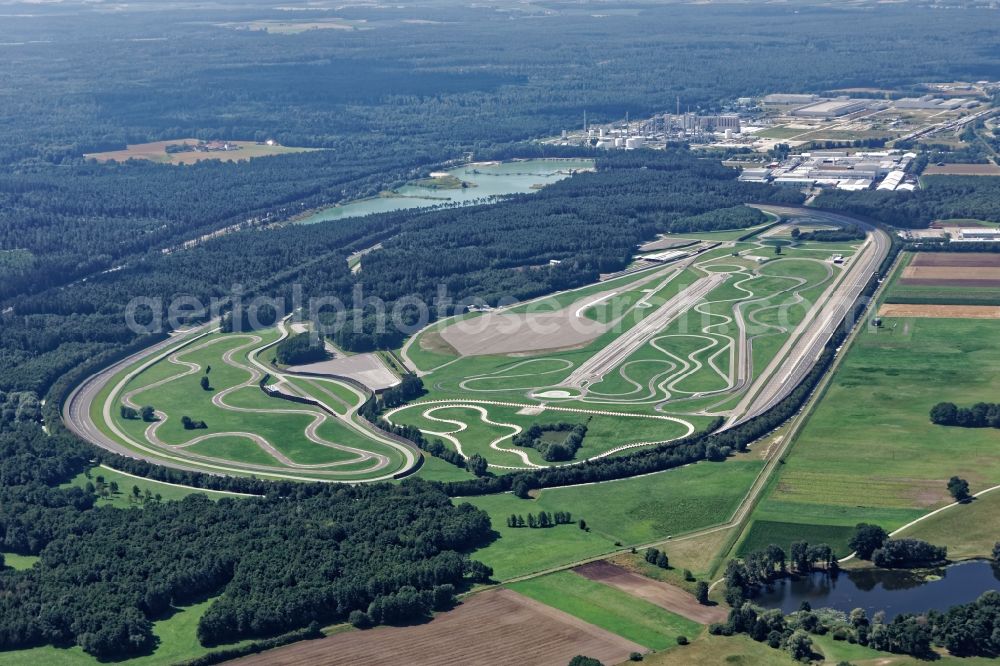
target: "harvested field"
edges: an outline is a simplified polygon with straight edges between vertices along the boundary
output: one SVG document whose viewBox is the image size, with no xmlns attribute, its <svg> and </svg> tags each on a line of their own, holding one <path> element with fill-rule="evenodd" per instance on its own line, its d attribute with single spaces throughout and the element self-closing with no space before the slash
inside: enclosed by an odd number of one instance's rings
<svg viewBox="0 0 1000 666">
<path fill-rule="evenodd" d="M 381 627 L 366 631 L 353 631 L 318 640 L 299 643 L 235 661 L 236 664 L 265 666 L 320 665 L 380 665 L 437 666 L 441 664 L 460 664 L 467 666 L 515 665 L 520 666 L 564 666 L 577 654 L 586 654 L 608 665 L 625 662 L 631 652 L 647 652 L 642 646 L 507 589 L 499 589 L 474 595 L 454 610 L 440 615 L 428 624 L 405 627 Z"/>
<path fill-rule="evenodd" d="M 977 176 L 1000 176 L 1000 166 L 993 164 L 969 164 L 953 163 L 955 164 L 933 165 L 928 165 L 923 172 L 924 175 L 954 175 Z"/>
<path fill-rule="evenodd" d="M 253 141 L 229 141 L 232 150 L 191 151 L 170 153 L 166 151 L 167 146 L 184 144 L 193 146 L 199 143 L 196 139 L 189 138 L 138 144 L 131 144 L 124 150 L 85 154 L 85 158 L 105 162 L 112 161 L 123 162 L 133 158 L 168 164 L 191 164 L 204 160 L 211 160 L 232 162 L 248 160 L 253 158 L 310 151 L 317 149 L 260 144 Z"/>
<path fill-rule="evenodd" d="M 922 252 L 915 255 L 909 267 L 927 267 L 1000 267 L 1000 253 L 970 253 L 948 252 L 944 253 Z"/>
<path fill-rule="evenodd" d="M 957 279 L 935 278 L 902 278 L 898 283 L 903 286 L 951 287 L 986 288 L 1000 288 L 1000 279 Z"/>
<path fill-rule="evenodd" d="M 879 315 L 883 317 L 949 318 L 984 319 L 1000 319 L 1000 306 L 945 305 L 895 304 L 885 303 L 880 307 Z"/>
<path fill-rule="evenodd" d="M 996 281 L 1000 279 L 1000 266 L 978 265 L 966 265 L 962 266 L 950 265 L 944 265 L 932 266 L 912 264 L 903 270 L 902 277 L 904 283 L 911 279 L 938 280 Z"/>
<path fill-rule="evenodd" d="M 719 606 L 705 606 L 698 603 L 694 596 L 683 590 L 674 586 L 647 578 L 605 561 L 597 561 L 574 568 L 575 572 L 591 580 L 603 583 L 640 598 L 689 619 L 702 624 L 725 621 L 728 613 Z"/>
</svg>

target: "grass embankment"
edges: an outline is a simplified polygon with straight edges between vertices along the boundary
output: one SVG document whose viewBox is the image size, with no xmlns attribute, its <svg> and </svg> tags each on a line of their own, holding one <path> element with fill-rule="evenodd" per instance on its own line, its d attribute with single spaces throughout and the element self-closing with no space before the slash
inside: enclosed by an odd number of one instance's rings
<svg viewBox="0 0 1000 666">
<path fill-rule="evenodd" d="M 722 464 L 704 463 L 641 477 L 590 485 L 542 490 L 535 500 L 523 500 L 509 494 L 463 499 L 487 511 L 499 538 L 486 547 L 475 552 L 475 557 L 493 567 L 498 581 L 566 565 L 620 549 L 616 541 L 626 546 L 645 544 L 723 522 L 730 518 L 760 470 L 761 462 L 732 460 Z M 574 521 L 584 519 L 591 532 L 582 531 L 577 525 L 562 525 L 548 529 L 508 528 L 505 521 L 509 515 L 542 512 L 571 511 Z"/>
<path fill-rule="evenodd" d="M 935 403 L 945 400 L 968 406 L 1000 393 L 1000 321 L 909 318 L 886 320 L 881 332 L 869 327 L 860 333 L 832 380 L 828 390 L 804 428 L 754 516 L 755 522 L 745 540 L 755 545 L 800 534 L 838 546 L 838 552 L 846 554 L 845 536 L 857 522 L 876 522 L 890 531 L 950 501 L 945 484 L 952 474 L 968 479 L 974 492 L 1000 481 L 1000 459 L 996 458 L 997 431 L 989 429 L 948 428 L 931 424 L 927 413 Z M 948 544 L 962 552 L 964 537 L 956 532 Z"/>
<path fill-rule="evenodd" d="M 565 571 L 513 584 L 509 587 L 517 592 L 565 612 L 653 650 L 663 650 L 677 647 L 676 638 L 680 635 L 692 638 L 702 632 L 702 626 L 646 601 L 607 585 L 587 579 L 571 571 Z"/>
<path fill-rule="evenodd" d="M 147 489 L 152 496 L 160 495 L 162 501 L 179 500 L 197 492 L 215 500 L 225 497 L 242 497 L 235 494 L 174 485 L 129 475 L 106 467 L 95 467 L 81 473 L 61 487 L 77 487 L 84 488 L 88 482 L 98 486 L 98 477 L 102 478 L 105 484 L 109 486 L 113 482 L 118 484 L 119 492 L 98 497 L 96 506 L 114 506 L 120 508 L 126 508 L 143 505 L 141 501 L 128 499 L 133 495 L 133 487 L 139 488 L 140 497 L 145 497 Z"/>
</svg>

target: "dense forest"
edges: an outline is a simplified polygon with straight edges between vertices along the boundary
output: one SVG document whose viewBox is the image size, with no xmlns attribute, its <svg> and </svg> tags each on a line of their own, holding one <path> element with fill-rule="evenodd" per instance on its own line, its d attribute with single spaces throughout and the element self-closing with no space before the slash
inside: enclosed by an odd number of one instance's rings
<svg viewBox="0 0 1000 666">
<path fill-rule="evenodd" d="M 135 511 L 93 506 L 95 496 L 81 488 L 55 489 L 87 465 L 86 450 L 61 436 L 47 437 L 36 424 L 0 425 L 0 457 L 4 482 L 0 489 L 0 542 L 6 552 L 41 555 L 39 564 L 25 571 L 5 569 L 0 574 L 0 650 L 47 644 L 76 644 L 98 657 L 148 653 L 155 645 L 151 622 L 179 605 L 226 593 L 211 605 L 197 626 L 199 639 L 207 645 L 278 634 L 307 625 L 345 620 L 356 610 L 377 623 L 411 622 L 425 617 L 434 609 L 448 608 L 455 589 L 473 580 L 486 580 L 490 570 L 461 554 L 491 538 L 488 516 L 467 504 L 454 507 L 446 495 L 421 481 L 360 487 L 300 485 L 295 495 L 212 501 L 198 494 L 179 502 L 153 503 Z"/>
</svg>

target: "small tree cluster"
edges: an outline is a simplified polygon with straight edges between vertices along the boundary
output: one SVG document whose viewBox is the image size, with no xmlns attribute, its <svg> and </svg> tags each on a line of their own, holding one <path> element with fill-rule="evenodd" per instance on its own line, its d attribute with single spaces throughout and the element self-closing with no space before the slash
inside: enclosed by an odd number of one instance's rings
<svg viewBox="0 0 1000 666">
<path fill-rule="evenodd" d="M 880 567 L 891 568 L 900 568 L 926 566 L 941 564 L 947 560 L 947 547 L 935 546 L 920 539 L 908 539 L 889 540 L 873 553 L 872 558 L 873 563 Z"/>
<path fill-rule="evenodd" d="M 541 453 L 544 459 L 549 462 L 571 460 L 582 445 L 585 436 L 587 432 L 587 426 L 583 424 L 562 423 L 544 425 L 534 424 L 526 430 L 513 437 L 512 443 L 517 446 L 534 448 Z M 568 432 L 566 438 L 561 441 L 546 441 L 542 436 L 548 432 Z"/>
<path fill-rule="evenodd" d="M 182 425 L 185 430 L 203 429 L 207 428 L 207 424 L 202 420 L 194 420 L 190 417 L 186 415 L 181 417 L 181 421 Z"/>
<path fill-rule="evenodd" d="M 975 404 L 970 408 L 960 407 L 950 402 L 942 402 L 935 405 L 930 411 L 930 418 L 933 423 L 939 425 L 964 427 L 969 428 L 983 428 L 987 427 L 1000 428 L 1000 404 L 980 402 Z"/>
<path fill-rule="evenodd" d="M 648 563 L 653 564 L 663 569 L 669 568 L 669 559 L 666 553 L 655 548 L 648 548 L 645 553 L 645 559 Z"/>
</svg>

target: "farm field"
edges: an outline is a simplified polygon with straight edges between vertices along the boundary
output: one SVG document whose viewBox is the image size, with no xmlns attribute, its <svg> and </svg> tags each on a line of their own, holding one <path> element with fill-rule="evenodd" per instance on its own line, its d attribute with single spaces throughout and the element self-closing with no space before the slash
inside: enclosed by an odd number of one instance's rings
<svg viewBox="0 0 1000 666">
<path fill-rule="evenodd" d="M 775 254 L 773 234 L 788 234 L 792 225 L 809 228 L 819 223 L 810 216 L 768 229 L 766 236 L 739 243 L 732 240 L 748 231 L 692 235 L 687 257 L 632 274 L 493 311 L 471 313 L 434 324 L 412 337 L 399 353 L 421 376 L 428 394 L 384 415 L 392 423 L 415 426 L 463 456 L 482 455 L 495 473 L 576 462 L 597 456 L 617 455 L 632 448 L 679 438 L 708 426 L 714 417 L 729 417 L 748 388 L 768 372 L 810 310 L 843 278 L 845 268 L 832 262 L 833 255 L 854 256 L 860 243 L 789 243 L 782 254 Z M 532 425 L 583 421 L 589 429 L 582 447 L 571 460 L 547 460 L 534 449 L 512 445 L 512 438 Z M 707 239 L 723 244 L 704 250 Z"/>
<path fill-rule="evenodd" d="M 886 302 L 892 304 L 965 305 L 987 305 L 1000 306 L 1000 255 L 989 253 L 918 253 L 905 256 L 902 270 L 896 275 L 886 298 Z"/>
<path fill-rule="evenodd" d="M 573 487 L 545 489 L 539 492 L 536 500 L 522 500 L 510 494 L 455 499 L 456 503 L 466 501 L 486 511 L 500 537 L 475 553 L 475 557 L 494 568 L 495 578 L 501 581 L 609 553 L 624 547 L 657 541 L 728 520 L 759 472 L 761 462 L 731 460 L 721 464 L 703 463 L 636 478 Z M 512 515 L 542 512 L 569 511 L 574 521 L 584 519 L 590 531 L 582 531 L 574 524 L 544 529 L 508 528 L 505 520 Z"/>
<path fill-rule="evenodd" d="M 591 580 L 573 571 L 566 571 L 511 584 L 510 589 L 654 650 L 663 650 L 677 647 L 676 639 L 677 635 L 696 636 L 702 629 L 701 625 L 670 612 L 654 604 L 605 584 Z"/>
<path fill-rule="evenodd" d="M 145 160 L 172 165 L 191 164 L 205 160 L 234 162 L 263 157 L 306 152 L 317 149 L 289 147 L 277 145 L 268 145 L 251 141 L 233 141 L 227 142 L 232 148 L 228 150 L 197 151 L 193 150 L 170 153 L 166 150 L 167 146 L 184 144 L 194 146 L 200 143 L 195 139 L 179 139 L 139 144 L 131 144 L 124 150 L 84 154 L 85 159 L 93 159 L 99 162 L 107 162 L 111 161 L 122 162 L 131 159 Z"/>
<path fill-rule="evenodd" d="M 350 631 L 322 639 L 299 643 L 242 659 L 239 663 L 245 666 L 288 666 L 323 662 L 335 654 L 337 663 L 349 664 L 433 666 L 446 663 L 473 666 L 495 666 L 498 653 L 510 664 L 566 664 L 577 654 L 586 654 L 606 664 L 617 664 L 626 662 L 630 653 L 647 651 L 644 647 L 597 626 L 508 589 L 498 589 L 478 593 L 467 598 L 455 609 L 435 617 L 430 623 L 403 627 L 379 627 L 365 631 Z"/>
<path fill-rule="evenodd" d="M 955 560 L 991 557 L 994 545 L 1000 538 L 1000 491 L 991 491 L 966 504 L 950 508 L 901 532 L 898 537 L 919 538 L 935 544 L 947 545 L 949 559 Z"/>
<path fill-rule="evenodd" d="M 915 318 L 886 318 L 882 330 L 869 327 L 860 334 L 799 437 L 754 514 L 754 522 L 741 550 L 787 539 L 797 533 L 828 542 L 841 552 L 852 526 L 861 521 L 878 523 L 890 531 L 951 501 L 944 484 L 952 474 L 969 480 L 973 493 L 1000 480 L 1000 461 L 995 457 L 996 433 L 990 429 L 945 428 L 931 424 L 927 413 L 940 400 L 964 405 L 990 399 L 1000 388 L 1000 321 L 984 320 Z"/>
<path fill-rule="evenodd" d="M 330 380 L 312 378 L 300 379 L 271 370 L 257 359 L 257 353 L 282 339 L 285 329 L 272 328 L 251 333 L 225 334 L 214 332 L 177 342 L 151 358 L 145 358 L 119 370 L 91 405 L 91 418 L 108 438 L 125 448 L 148 451 L 197 469 L 216 470 L 273 477 L 325 480 L 360 480 L 390 477 L 416 458 L 406 447 L 376 435 L 359 424 L 354 415 L 363 397 L 357 390 Z M 314 404 L 295 403 L 266 394 L 258 385 L 267 373 L 273 376 L 268 389 L 329 404 L 329 412 Z M 156 420 L 148 423 L 138 418 L 125 418 L 120 410 L 123 405 L 138 410 L 147 405 L 155 409 Z M 189 429 L 183 422 L 184 415 L 195 422 L 203 421 L 206 427 Z M 209 388 L 200 385 L 204 377 Z"/>
<path fill-rule="evenodd" d="M 716 622 L 724 622 L 728 613 L 728 609 L 718 606 L 701 605 L 691 592 L 677 586 L 653 579 L 607 561 L 595 561 L 573 568 L 573 572 L 588 579 L 611 587 L 619 591 L 644 600 L 686 619 L 695 624 L 705 625 Z"/>
</svg>

